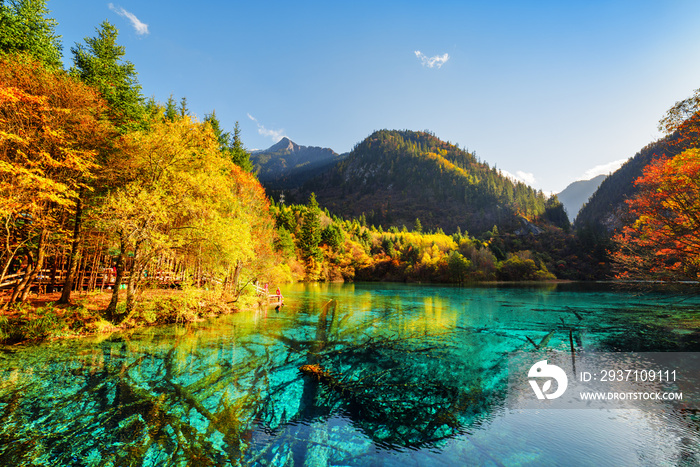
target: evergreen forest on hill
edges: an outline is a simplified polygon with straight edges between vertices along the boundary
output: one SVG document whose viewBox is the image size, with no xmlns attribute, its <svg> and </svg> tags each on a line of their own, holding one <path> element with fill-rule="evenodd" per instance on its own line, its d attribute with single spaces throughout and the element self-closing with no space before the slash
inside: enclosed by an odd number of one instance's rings
<svg viewBox="0 0 700 467">
<path fill-rule="evenodd" d="M 70 48 L 73 66 L 64 70 L 60 40 L 43 1 L 20 1 L 0 4 L 0 217 L 2 244 L 0 255 L 0 297 L 4 311 L 0 318 L 0 341 L 41 336 L 43 328 L 26 328 L 29 296 L 38 292 L 60 293 L 56 300 L 65 307 L 75 303 L 75 295 L 96 289 L 110 294 L 109 304 L 90 317 L 78 308 L 45 311 L 41 322 L 70 333 L 111 325 L 198 320 L 204 309 L 223 311 L 250 306 L 261 299 L 252 284 L 292 281 L 372 280 L 465 283 L 480 281 L 628 279 L 697 280 L 700 268 L 699 179 L 700 114 L 698 93 L 672 108 L 663 121 L 669 137 L 645 148 L 602 184 L 571 227 L 560 201 L 506 177 L 470 152 L 426 132 L 379 130 L 357 144 L 351 153 L 300 187 L 266 193 L 256 175 L 238 125 L 226 132 L 213 109 L 201 122 L 189 113 L 186 97 L 161 103 L 144 97 L 136 71 L 118 42 L 118 30 L 106 20 L 96 28 L 96 34 Z M 180 292 L 166 301 L 143 301 L 145 291 L 172 287 Z"/>
<path fill-rule="evenodd" d="M 306 197 L 313 191 L 321 204 L 338 214 L 354 217 L 364 214 L 370 223 L 386 227 L 412 223 L 417 216 L 426 228 L 455 232 L 458 227 L 462 230 L 481 234 L 495 225 L 510 227 L 517 224 L 517 217 L 534 218 L 543 214 L 547 206 L 547 200 L 544 195 L 521 182 L 514 182 L 486 163 L 478 161 L 475 155 L 454 145 L 442 141 L 432 134 L 425 132 L 380 130 L 374 133 L 355 146 L 350 154 L 327 173 L 305 184 L 302 191 Z"/>
</svg>

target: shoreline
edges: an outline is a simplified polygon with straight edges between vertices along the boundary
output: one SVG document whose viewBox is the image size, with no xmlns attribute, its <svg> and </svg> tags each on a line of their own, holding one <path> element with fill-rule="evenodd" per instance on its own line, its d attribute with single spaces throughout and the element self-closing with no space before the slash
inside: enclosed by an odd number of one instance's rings
<svg viewBox="0 0 700 467">
<path fill-rule="evenodd" d="M 25 301 L 7 309 L 0 309 L 0 346 L 8 346 L 87 337 L 159 325 L 191 323 L 226 314 L 237 313 L 253 306 L 256 302 L 251 302 L 251 297 L 241 297 L 239 306 L 232 306 L 223 299 L 215 299 L 213 293 L 203 290 L 188 291 L 165 289 L 144 290 L 131 316 L 123 316 L 117 325 L 105 319 L 103 314 L 111 298 L 111 290 L 82 293 L 73 293 L 70 304 L 60 306 L 55 303 L 60 298 L 61 292 L 38 294 L 31 294 Z M 125 294 L 121 294 L 117 309 L 123 309 L 125 302 Z M 6 293 L 2 293 L 0 299 L 6 299 Z"/>
</svg>

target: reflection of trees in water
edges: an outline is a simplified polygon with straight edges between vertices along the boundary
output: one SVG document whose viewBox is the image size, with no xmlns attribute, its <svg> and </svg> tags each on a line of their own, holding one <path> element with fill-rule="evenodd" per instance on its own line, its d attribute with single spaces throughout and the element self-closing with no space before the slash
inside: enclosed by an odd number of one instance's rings
<svg viewBox="0 0 700 467">
<path fill-rule="evenodd" d="M 242 456 L 242 442 L 247 434 L 245 413 L 256 410 L 259 403 L 251 394 L 232 400 L 222 390 L 237 372 L 223 361 L 215 372 L 201 374 L 186 385 L 174 369 L 182 364 L 177 359 L 177 345 L 166 353 L 145 353 L 135 358 L 133 353 L 118 354 L 110 342 L 103 345 L 105 360 L 101 367 L 74 365 L 72 361 L 47 362 L 51 367 L 45 370 L 53 379 L 53 384 L 19 384 L 10 389 L 3 384 L 0 411 L 4 421 L 0 430 L 0 464 L 11 465 L 17 462 L 58 465 L 104 465 L 109 463 L 135 465 L 162 465 L 184 463 L 188 465 L 218 465 L 237 461 Z M 120 347 L 126 351 L 126 343 Z M 253 375 L 253 384 L 258 377 Z"/>
<path fill-rule="evenodd" d="M 484 393 L 481 388 L 481 378 L 494 377 L 493 371 L 486 375 L 481 366 L 471 367 L 467 364 L 476 360 L 472 357 L 468 362 L 450 348 L 451 332 L 433 334 L 412 332 L 400 337 L 392 333 L 360 337 L 369 326 L 365 323 L 359 327 L 336 326 L 348 315 L 338 318 L 336 305 L 326 305 L 319 315 L 316 330 L 316 345 L 300 369 L 306 375 L 304 405 L 298 416 L 310 419 L 329 416 L 338 413 L 350 418 L 354 425 L 379 445 L 390 447 L 421 447 L 459 434 L 479 416 L 487 413 L 496 396 Z"/>
<path fill-rule="evenodd" d="M 233 336 L 210 338 L 184 331 L 143 341 L 123 339 L 108 340 L 87 351 L 47 350 L 28 366 L 21 353 L 5 356 L 0 385 L 0 464 L 115 465 L 221 465 L 243 463 L 272 456 L 272 442 L 260 448 L 254 447 L 256 427 L 263 426 L 270 434 L 336 415 L 349 418 L 354 426 L 380 445 L 388 447 L 420 447 L 461 433 L 495 403 L 495 393 L 481 390 L 482 378 L 497 378 L 498 367 L 489 373 L 453 346 L 455 335 L 443 332 L 392 331 L 381 318 L 359 321 L 333 303 L 310 309 L 304 325 L 246 331 L 232 327 Z M 304 365 L 319 365 L 327 376 L 315 378 L 306 376 L 298 370 Z M 312 444 L 299 435 L 295 455 L 303 458 Z"/>
<path fill-rule="evenodd" d="M 700 331 L 698 327 L 698 306 L 693 305 L 687 306 L 674 305 L 649 307 L 631 315 L 627 309 L 621 309 L 615 314 L 616 318 L 607 320 L 602 323 L 595 323 L 596 333 L 599 337 L 598 346 L 598 351 L 623 352 L 700 352 Z"/>
</svg>

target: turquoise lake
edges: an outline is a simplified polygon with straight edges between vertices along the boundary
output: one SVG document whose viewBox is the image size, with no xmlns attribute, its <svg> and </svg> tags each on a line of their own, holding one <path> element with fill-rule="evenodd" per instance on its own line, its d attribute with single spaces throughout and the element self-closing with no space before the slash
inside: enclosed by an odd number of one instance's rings
<svg viewBox="0 0 700 467">
<path fill-rule="evenodd" d="M 341 466 L 570 465 L 595 466 L 700 465 L 700 410 L 671 404 L 661 410 L 514 410 L 506 405 L 509 354 L 520 351 L 537 351 L 545 358 L 551 353 L 578 352 L 700 352 L 700 298 L 691 293 L 620 289 L 606 284 L 559 284 L 467 287 L 361 283 L 353 284 L 299 284 L 283 288 L 286 306 L 224 316 L 188 326 L 161 326 L 96 338 L 57 341 L 43 344 L 0 347 L 0 465 L 166 466 L 247 465 Z M 538 351 L 530 341 L 543 343 Z"/>
</svg>

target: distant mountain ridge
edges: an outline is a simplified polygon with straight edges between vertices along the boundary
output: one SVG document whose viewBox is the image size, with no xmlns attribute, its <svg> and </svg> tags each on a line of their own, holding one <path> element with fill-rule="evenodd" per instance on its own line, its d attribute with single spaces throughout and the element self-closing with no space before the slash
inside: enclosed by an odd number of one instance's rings
<svg viewBox="0 0 700 467">
<path fill-rule="evenodd" d="M 333 149 L 299 145 L 285 137 L 266 150 L 252 151 L 250 158 L 259 179 L 266 187 L 274 189 L 287 188 L 300 185 L 307 180 L 317 175 L 344 158 L 345 155 L 338 155 Z"/>
<path fill-rule="evenodd" d="M 424 227 L 431 229 L 439 228 L 452 233 L 458 228 L 479 235 L 495 226 L 520 228 L 520 215 L 533 218 L 544 212 L 546 200 L 543 194 L 522 183 L 512 181 L 487 164 L 478 161 L 474 155 L 425 132 L 380 130 L 358 143 L 348 156 L 317 177 L 308 181 L 294 197 L 302 202 L 314 191 L 320 205 L 326 207 L 334 214 L 356 218 L 364 214 L 368 224 L 412 227 L 418 217 Z"/>
<path fill-rule="evenodd" d="M 604 237 L 608 237 L 617 229 L 621 228 L 623 224 L 623 218 L 627 210 L 625 200 L 631 198 L 638 192 L 634 183 L 643 173 L 645 167 L 653 161 L 660 157 L 673 157 L 687 148 L 685 145 L 678 143 L 678 136 L 673 134 L 648 145 L 627 161 L 616 171 L 607 177 L 580 210 L 573 225 L 578 231 L 585 230 L 590 233 Z"/>
<path fill-rule="evenodd" d="M 586 203 L 607 176 L 608 175 L 599 175 L 589 180 L 582 180 L 576 181 L 567 186 L 564 190 L 557 194 L 557 197 L 564 206 L 570 221 L 573 222 L 582 206 Z"/>
</svg>

